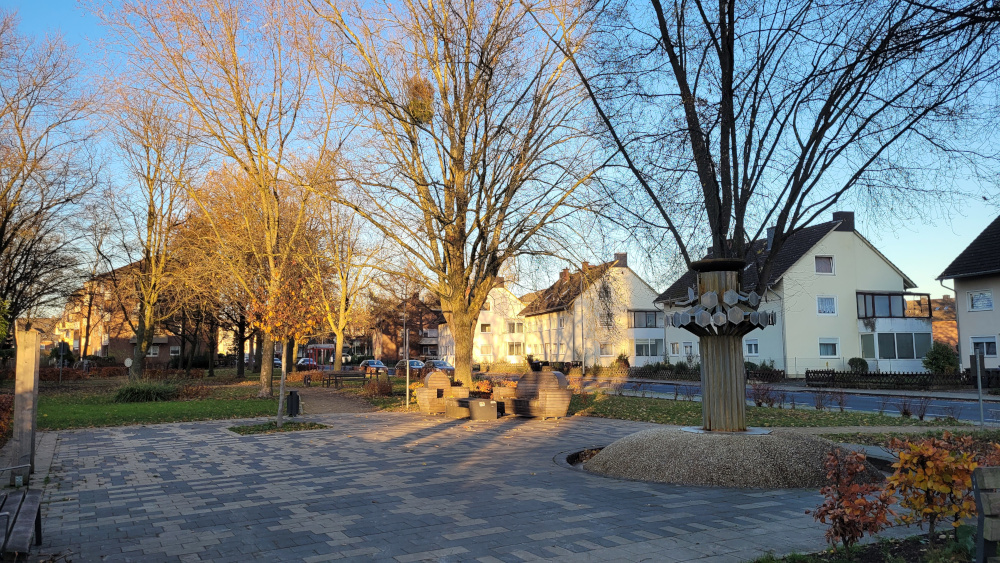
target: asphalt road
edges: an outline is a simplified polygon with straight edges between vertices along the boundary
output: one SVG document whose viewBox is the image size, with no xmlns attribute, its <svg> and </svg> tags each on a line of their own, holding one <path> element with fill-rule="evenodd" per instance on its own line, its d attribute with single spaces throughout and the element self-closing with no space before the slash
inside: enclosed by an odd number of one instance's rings
<svg viewBox="0 0 1000 563">
<path fill-rule="evenodd" d="M 951 417 L 962 420 L 979 422 L 980 408 L 978 400 L 969 400 L 917 397 L 910 395 L 871 395 L 858 392 L 845 392 L 843 396 L 844 410 L 867 412 L 882 412 L 889 415 L 898 415 L 907 405 L 915 417 L 923 410 L 927 418 L 944 418 Z M 639 395 L 676 397 L 682 399 L 690 397 L 700 401 L 700 385 L 696 382 L 685 384 L 650 382 L 629 382 L 623 387 L 623 391 L 629 394 Z M 794 401 L 797 408 L 815 408 L 817 401 L 822 400 L 828 409 L 839 409 L 840 395 L 822 390 L 791 390 L 781 389 L 776 392 L 785 394 L 785 406 L 790 405 Z M 986 423 L 1000 424 L 1000 402 L 989 400 L 997 397 L 984 395 L 983 414 Z"/>
</svg>

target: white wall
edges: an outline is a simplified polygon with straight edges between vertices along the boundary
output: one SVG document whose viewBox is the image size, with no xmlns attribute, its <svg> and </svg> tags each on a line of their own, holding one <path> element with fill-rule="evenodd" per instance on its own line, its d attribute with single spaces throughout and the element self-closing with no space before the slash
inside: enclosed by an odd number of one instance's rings
<svg viewBox="0 0 1000 563">
<path fill-rule="evenodd" d="M 1000 294 L 1000 276 L 985 276 L 969 278 L 955 278 L 956 307 L 959 341 L 959 353 L 963 369 L 970 367 L 970 356 L 973 352 L 973 338 L 995 338 L 1000 346 L 1000 307 L 996 305 L 996 300 Z M 991 291 L 994 302 L 992 309 L 986 310 L 972 310 L 970 303 L 970 294 L 974 292 L 978 293 L 983 291 Z M 1000 368 L 1000 358 L 987 354 L 984 358 L 987 369 L 993 369 Z"/>
<path fill-rule="evenodd" d="M 503 362 L 520 363 L 524 361 L 524 333 L 509 332 L 508 322 L 520 323 L 523 327 L 524 319 L 518 315 L 524 306 L 521 301 L 509 290 L 503 287 L 498 287 L 491 290 L 487 298 L 487 304 L 481 312 L 476 323 L 473 335 L 473 363 Z M 441 358 L 453 364 L 455 356 L 454 338 L 447 324 L 438 325 L 438 353 Z M 509 343 L 519 343 L 522 353 L 511 355 Z M 484 333 L 482 325 L 489 325 L 489 331 Z"/>
</svg>

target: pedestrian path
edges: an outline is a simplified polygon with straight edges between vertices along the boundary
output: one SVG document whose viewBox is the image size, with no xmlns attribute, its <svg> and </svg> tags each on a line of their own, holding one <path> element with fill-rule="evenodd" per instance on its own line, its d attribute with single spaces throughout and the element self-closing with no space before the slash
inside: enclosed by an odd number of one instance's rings
<svg viewBox="0 0 1000 563">
<path fill-rule="evenodd" d="M 824 547 L 824 528 L 804 512 L 821 502 L 815 490 L 744 490 L 690 487 L 614 480 L 557 465 L 558 454 L 606 444 L 652 424 L 582 417 L 546 421 L 511 418 L 481 423 L 402 413 L 320 414 L 305 418 L 330 425 L 330 429 L 243 437 L 226 430 L 235 420 L 63 431 L 51 443 L 52 463 L 45 491 L 43 554 L 63 554 L 76 561 L 326 561 L 342 559 L 390 561 L 526 561 L 540 559 L 571 561 L 744 561 L 766 553 L 810 552 Z"/>
</svg>

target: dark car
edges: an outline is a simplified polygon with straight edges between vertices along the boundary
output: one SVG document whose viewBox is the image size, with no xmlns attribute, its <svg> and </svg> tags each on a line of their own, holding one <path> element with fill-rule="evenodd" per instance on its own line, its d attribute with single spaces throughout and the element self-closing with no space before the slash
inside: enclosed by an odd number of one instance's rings
<svg viewBox="0 0 1000 563">
<path fill-rule="evenodd" d="M 300 358 L 296 364 L 297 369 L 315 369 L 317 366 L 317 362 L 313 358 L 303 357 L 305 358 Z"/>
<path fill-rule="evenodd" d="M 388 374 L 388 367 L 379 360 L 364 360 L 359 365 L 359 370 L 368 373 Z"/>
<path fill-rule="evenodd" d="M 275 357 L 274 359 L 273 357 L 273 367 L 275 368 L 279 368 L 279 370 L 282 366 L 282 360 L 279 358 Z"/>
<path fill-rule="evenodd" d="M 424 367 L 424 363 L 418 360 L 409 360 L 410 370 L 411 375 L 419 374 Z M 395 366 L 395 374 L 398 376 L 402 376 L 406 374 L 406 360 L 400 360 Z"/>
<path fill-rule="evenodd" d="M 450 377 L 454 377 L 455 368 L 446 361 L 442 360 L 427 360 L 424 364 L 423 374 L 428 374 L 434 371 L 442 371 Z"/>
</svg>

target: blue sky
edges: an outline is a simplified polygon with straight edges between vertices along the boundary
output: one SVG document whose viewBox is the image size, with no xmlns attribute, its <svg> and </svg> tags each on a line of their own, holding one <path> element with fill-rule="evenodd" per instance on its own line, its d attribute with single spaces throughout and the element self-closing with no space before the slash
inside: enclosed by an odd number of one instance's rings
<svg viewBox="0 0 1000 563">
<path fill-rule="evenodd" d="M 868 225 L 859 225 L 859 230 L 905 273 L 919 285 L 917 291 L 930 293 L 937 298 L 947 292 L 935 279 L 947 266 L 998 214 L 997 209 L 984 203 L 970 202 L 962 213 L 938 220 L 932 226 L 914 222 L 897 231 L 878 229 Z M 100 53 L 94 53 L 90 42 L 100 37 L 101 31 L 96 18 L 82 10 L 75 0 L 0 0 L 0 7 L 17 11 L 20 17 L 22 33 L 36 35 L 54 32 L 62 34 L 67 42 L 78 47 L 82 58 L 86 59 Z"/>
</svg>

